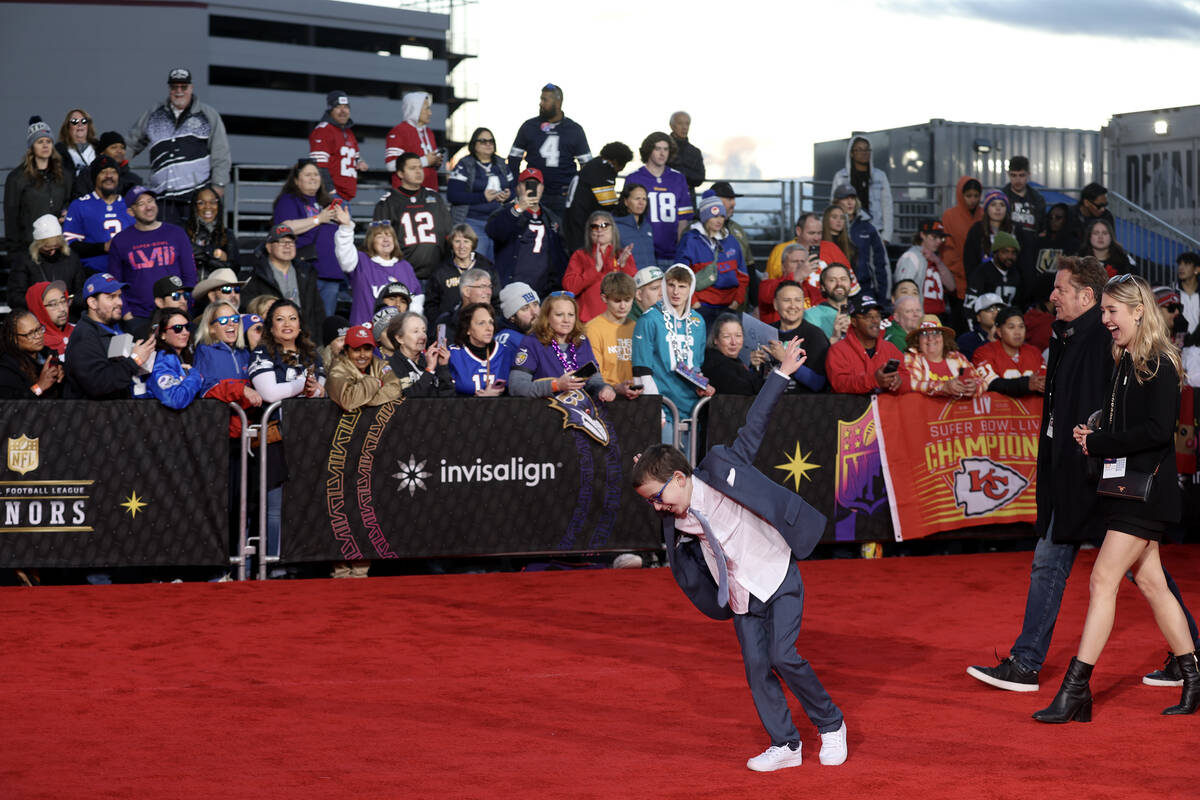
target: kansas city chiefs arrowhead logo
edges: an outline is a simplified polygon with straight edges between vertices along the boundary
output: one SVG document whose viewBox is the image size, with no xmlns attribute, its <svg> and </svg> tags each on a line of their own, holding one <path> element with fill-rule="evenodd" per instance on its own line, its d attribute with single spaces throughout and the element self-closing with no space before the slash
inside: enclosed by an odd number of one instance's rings
<svg viewBox="0 0 1200 800">
<path fill-rule="evenodd" d="M 960 461 L 959 470 L 954 473 L 954 492 L 956 504 L 963 507 L 966 517 L 972 517 L 987 514 L 1007 505 L 1019 496 L 1029 484 L 1028 480 L 1010 468 L 986 458 L 965 458 Z"/>
</svg>

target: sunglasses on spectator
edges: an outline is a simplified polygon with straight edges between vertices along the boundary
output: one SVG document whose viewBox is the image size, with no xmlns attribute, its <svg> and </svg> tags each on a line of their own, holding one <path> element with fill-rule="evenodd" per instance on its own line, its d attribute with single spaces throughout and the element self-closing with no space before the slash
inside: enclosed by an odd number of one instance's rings
<svg viewBox="0 0 1200 800">
<path fill-rule="evenodd" d="M 548 298 L 557 297 L 565 297 L 573 299 L 575 298 L 575 294 L 572 292 L 564 290 L 560 290 L 558 291 L 552 292 L 547 295 Z"/>
<path fill-rule="evenodd" d="M 219 290 L 221 294 L 229 294 L 240 293 L 240 288 L 230 285 L 221 286 Z"/>
<path fill-rule="evenodd" d="M 190 332 L 189 327 L 185 322 L 180 324 L 176 324 L 170 325 L 167 329 L 176 334 L 180 334 L 186 332 Z"/>
<path fill-rule="evenodd" d="M 1182 310 L 1182 306 L 1179 304 L 1169 304 L 1164 307 L 1169 313 L 1178 313 Z"/>
<path fill-rule="evenodd" d="M 183 291 L 175 291 L 166 296 L 170 299 L 174 301 L 178 301 L 187 298 L 187 292 Z"/>
<path fill-rule="evenodd" d="M 610 223 L 606 222 L 600 222 L 596 223 L 592 223 L 590 226 L 591 230 L 603 230 L 611 227 Z"/>
<path fill-rule="evenodd" d="M 372 228 L 390 225 L 390 220 L 374 220 L 369 223 L 367 227 Z"/>
<path fill-rule="evenodd" d="M 240 322 L 240 315 L 226 315 L 217 317 L 216 320 L 217 324 L 221 325 L 234 324 Z"/>
<path fill-rule="evenodd" d="M 1090 200 L 1088 202 L 1092 204 L 1095 207 L 1099 209 L 1105 209 L 1109 206 L 1108 200 L 1102 203 Z"/>
<path fill-rule="evenodd" d="M 79 118 L 70 118 L 69 123 L 72 125 L 85 125 L 90 124 L 91 120 L 85 117 Z"/>
<path fill-rule="evenodd" d="M 17 336 L 21 338 L 31 338 L 45 333 L 45 326 L 40 325 L 26 333 L 18 333 Z"/>
<path fill-rule="evenodd" d="M 1124 274 L 1120 274 L 1113 277 L 1107 282 L 1106 286 L 1113 286 L 1123 284 L 1123 283 L 1133 281 L 1135 276 L 1131 273 L 1126 273 Z"/>
<path fill-rule="evenodd" d="M 495 145 L 495 138 L 482 138 L 482 137 L 475 140 L 477 144 L 482 144 Z"/>
</svg>

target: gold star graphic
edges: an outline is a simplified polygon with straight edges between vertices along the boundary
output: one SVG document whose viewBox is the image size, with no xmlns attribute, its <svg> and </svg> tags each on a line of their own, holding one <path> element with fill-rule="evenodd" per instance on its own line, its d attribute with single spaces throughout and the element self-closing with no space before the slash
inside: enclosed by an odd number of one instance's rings
<svg viewBox="0 0 1200 800">
<path fill-rule="evenodd" d="M 119 504 L 129 512 L 132 518 L 136 518 L 136 514 L 148 505 L 143 498 L 139 498 L 134 490 L 124 503 Z"/>
<path fill-rule="evenodd" d="M 818 464 L 808 462 L 808 458 L 812 455 L 812 450 L 807 454 L 803 454 L 797 441 L 794 453 L 786 463 L 774 466 L 778 469 L 788 472 L 786 480 L 791 479 L 794 484 L 794 490 L 798 492 L 801 478 L 812 481 L 807 472 L 821 468 Z"/>
</svg>

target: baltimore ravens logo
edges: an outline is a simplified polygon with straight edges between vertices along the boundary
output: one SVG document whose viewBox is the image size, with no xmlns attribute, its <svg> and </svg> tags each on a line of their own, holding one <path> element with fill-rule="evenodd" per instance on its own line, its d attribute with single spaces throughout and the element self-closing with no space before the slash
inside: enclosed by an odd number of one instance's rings
<svg viewBox="0 0 1200 800">
<path fill-rule="evenodd" d="M 526 349 L 522 348 L 518 353 L 515 359 L 515 365 L 520 366 L 524 365 L 528 359 L 528 352 Z"/>
<path fill-rule="evenodd" d="M 551 397 L 549 401 L 550 407 L 560 411 L 564 416 L 564 429 L 573 427 L 583 431 L 599 443 L 607 446 L 611 439 L 605 423 L 599 417 L 592 398 L 582 390 L 571 390 Z"/>
</svg>

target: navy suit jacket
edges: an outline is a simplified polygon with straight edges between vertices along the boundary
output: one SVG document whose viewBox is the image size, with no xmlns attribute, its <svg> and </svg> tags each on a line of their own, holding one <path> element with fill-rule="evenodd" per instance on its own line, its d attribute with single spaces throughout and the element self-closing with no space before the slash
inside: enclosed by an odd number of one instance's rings
<svg viewBox="0 0 1200 800">
<path fill-rule="evenodd" d="M 710 450 L 695 469 L 694 475 L 706 484 L 764 519 L 779 531 L 797 559 L 802 560 L 810 554 L 824 533 L 827 519 L 799 496 L 757 470 L 753 464 L 773 408 L 790 381 L 776 372 L 771 372 L 747 414 L 745 423 L 731 446 L 718 445 Z M 729 619 L 733 613 L 728 606 L 719 606 L 717 602 L 717 586 L 706 564 L 698 539 L 676 542 L 674 517 L 664 519 L 664 536 L 669 563 L 676 581 L 700 611 L 715 619 Z"/>
</svg>

